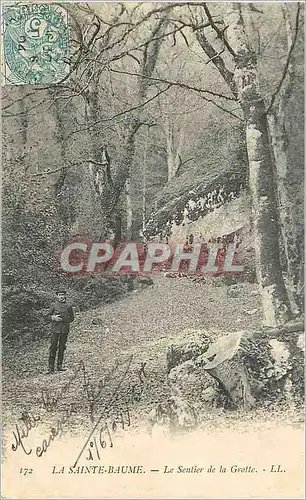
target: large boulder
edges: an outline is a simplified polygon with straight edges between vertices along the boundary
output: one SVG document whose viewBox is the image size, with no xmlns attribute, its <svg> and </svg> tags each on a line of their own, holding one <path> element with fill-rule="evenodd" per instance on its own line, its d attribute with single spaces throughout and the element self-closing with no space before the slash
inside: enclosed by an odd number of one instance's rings
<svg viewBox="0 0 306 500">
<path fill-rule="evenodd" d="M 227 334 L 221 334 L 212 342 L 207 332 L 198 332 L 194 335 L 190 334 L 183 341 L 181 336 L 179 342 L 168 347 L 167 354 L 169 381 L 180 389 L 181 393 L 190 393 L 190 385 L 202 387 L 201 394 L 205 396 L 205 391 L 210 385 L 207 381 L 207 376 L 211 377 L 216 381 L 218 386 L 233 407 L 238 408 L 251 408 L 255 403 L 285 401 L 291 404 L 299 404 L 303 398 L 304 390 L 304 327 L 303 322 L 294 322 L 274 329 L 264 329 L 253 331 L 240 331 Z"/>
<path fill-rule="evenodd" d="M 151 411 L 148 418 L 148 430 L 152 437 L 158 437 L 161 435 L 170 435 L 179 432 L 187 432 L 195 429 L 198 423 L 198 417 L 195 408 L 189 403 L 181 397 L 176 396 L 172 396 L 165 401 L 158 403 Z"/>
<path fill-rule="evenodd" d="M 185 329 L 181 334 L 176 340 L 167 347 L 166 355 L 167 369 L 168 374 L 171 369 L 180 364 L 185 362 L 198 356 L 207 350 L 209 346 L 212 341 L 213 335 L 209 335 L 209 333 L 205 330 Z"/>
</svg>

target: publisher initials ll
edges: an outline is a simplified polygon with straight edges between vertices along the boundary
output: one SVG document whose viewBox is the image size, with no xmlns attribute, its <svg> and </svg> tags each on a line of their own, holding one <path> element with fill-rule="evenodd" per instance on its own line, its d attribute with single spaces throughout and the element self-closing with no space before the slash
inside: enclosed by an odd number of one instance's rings
<svg viewBox="0 0 306 500">
<path fill-rule="evenodd" d="M 279 465 L 274 465 L 274 463 L 271 467 L 270 472 L 285 472 L 285 470 L 281 468 L 281 465 L 277 464 Z"/>
</svg>

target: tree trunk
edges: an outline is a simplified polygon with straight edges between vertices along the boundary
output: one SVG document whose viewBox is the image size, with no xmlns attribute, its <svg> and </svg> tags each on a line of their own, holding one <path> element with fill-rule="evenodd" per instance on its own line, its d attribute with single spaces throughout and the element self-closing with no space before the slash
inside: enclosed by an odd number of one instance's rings
<svg viewBox="0 0 306 500">
<path fill-rule="evenodd" d="M 147 190 L 147 155 L 148 145 L 149 133 L 149 129 L 147 129 L 146 138 L 145 145 L 144 143 L 143 162 L 143 166 L 142 164 L 143 171 L 143 175 L 142 196 L 142 230 L 143 234 L 144 234 L 146 227 L 146 222 Z"/>
<path fill-rule="evenodd" d="M 63 114 L 58 100 L 54 100 L 54 106 L 56 121 L 57 132 L 56 130 L 57 139 L 58 143 L 59 141 L 61 154 L 60 160 L 62 168 L 59 175 L 57 180 L 54 186 L 54 193 L 57 198 L 61 193 L 61 192 L 64 187 L 68 170 L 66 150 L 67 146 L 65 139 L 65 124 L 63 120 Z M 52 91 L 48 93 L 53 97 Z"/>
<path fill-rule="evenodd" d="M 166 142 L 167 152 L 167 162 L 168 178 L 168 182 L 172 179 L 174 178 L 176 169 L 175 166 L 175 157 L 173 139 L 173 128 L 169 122 L 166 122 L 165 127 Z"/>
<path fill-rule="evenodd" d="M 131 180 L 129 177 L 126 182 L 125 190 L 126 194 L 126 237 L 128 240 L 132 240 L 133 236 L 133 210 L 131 194 Z"/>
<path fill-rule="evenodd" d="M 234 80 L 236 87 L 239 101 L 242 107 L 246 124 L 246 136 L 249 165 L 249 185 L 252 201 L 252 212 L 257 275 L 261 291 L 264 318 L 262 323 L 267 326 L 273 326 L 284 323 L 290 319 L 292 315 L 287 293 L 283 279 L 280 258 L 279 240 L 280 236 L 280 225 L 278 217 L 275 170 L 271 150 L 266 111 L 264 101 L 260 92 L 256 57 L 248 47 L 244 27 L 240 3 L 227 4 L 226 13 L 227 39 L 235 54 L 235 61 Z"/>
<path fill-rule="evenodd" d="M 18 154 L 22 168 L 17 170 L 18 172 L 18 176 L 15 181 L 15 185 L 16 193 L 15 197 L 17 207 L 22 199 L 24 190 L 24 182 L 27 177 L 27 170 L 30 168 L 29 161 L 26 154 L 25 156 L 25 151 L 27 151 L 28 129 L 29 121 L 28 114 L 23 97 L 24 97 L 25 93 L 24 87 L 20 86 L 15 89 L 16 100 L 20 99 L 17 114 L 17 122 L 21 131 L 20 136 L 21 140 L 17 142 L 15 147 L 18 153 Z M 8 159 L 10 159 L 10 155 L 12 152 L 12 148 L 6 148 L 9 154 Z M 39 169 L 39 163 L 37 162 L 38 167 Z"/>
<path fill-rule="evenodd" d="M 113 223 L 110 223 L 109 215 L 112 198 L 112 193 L 113 189 L 110 180 L 106 174 L 106 167 L 102 158 L 104 139 L 98 126 L 89 127 L 89 133 L 91 145 L 91 156 L 93 161 L 89 162 L 92 185 L 94 189 L 96 200 L 100 205 L 100 212 L 99 216 L 101 221 L 101 229 L 100 238 L 107 238 L 116 231 Z M 86 119 L 89 124 L 98 122 L 99 118 L 101 118 L 101 111 L 99 105 L 99 100 L 98 79 L 91 81 L 89 97 L 86 109 Z"/>
<path fill-rule="evenodd" d="M 120 210 L 121 209 L 118 209 L 115 216 L 113 226 L 113 232 L 114 236 L 115 246 L 119 245 L 122 240 L 122 214 Z"/>
<path fill-rule="evenodd" d="M 124 221 L 123 211 L 124 203 L 129 207 L 128 212 L 128 218 L 129 232 L 132 228 L 131 221 L 132 215 L 127 183 L 130 183 L 130 168 L 133 160 L 135 149 L 135 136 L 139 128 L 140 124 L 138 119 L 131 118 L 126 125 L 122 136 L 121 155 L 116 166 L 108 174 L 106 171 L 106 166 L 101 155 L 103 151 L 103 139 L 99 131 L 92 127 L 90 129 L 92 148 L 93 161 L 90 168 L 93 184 L 100 203 L 100 208 L 103 222 L 101 230 L 100 239 L 109 238 L 115 235 L 115 240 L 117 243 L 122 240 L 122 225 Z M 100 113 L 99 109 L 97 89 L 93 88 L 87 114 L 91 122 L 97 122 Z M 126 187 L 126 200 L 122 199 Z"/>
<path fill-rule="evenodd" d="M 99 154 L 101 150 L 100 146 L 101 142 L 100 131 L 98 127 L 91 127 L 90 130 L 93 147 L 94 161 L 91 168 L 91 172 L 96 190 L 100 203 L 103 220 L 103 225 L 100 238 L 109 238 L 111 234 L 115 234 L 115 239 L 118 244 L 122 237 L 122 226 L 124 219 L 124 203 L 123 196 L 126 185 L 130 180 L 130 175 L 131 167 L 135 151 L 135 138 L 138 130 L 143 123 L 141 120 L 142 112 L 141 105 L 144 103 L 149 85 L 149 81 L 147 77 L 151 76 L 155 68 L 160 48 L 163 41 L 163 37 L 158 35 L 163 34 L 167 24 L 166 13 L 154 23 L 154 25 L 143 52 L 140 72 L 142 76 L 137 81 L 137 93 L 139 108 L 134 115 L 130 114 L 122 124 L 122 134 L 121 155 L 117 162 L 116 168 L 113 169 L 111 182 L 101 171 Z M 101 117 L 101 105 L 99 108 L 99 95 L 98 91 L 99 75 L 91 85 L 90 98 L 88 109 L 90 121 L 95 124 Z M 127 218 L 129 227 L 127 231 L 131 231 L 131 219 L 132 213 L 130 200 L 127 196 L 125 200 L 128 208 Z"/>
<path fill-rule="evenodd" d="M 293 312 L 297 314 L 301 312 L 297 295 L 300 274 L 300 254 L 296 229 L 293 213 L 292 198 L 288 191 L 288 175 L 289 171 L 287 150 L 288 144 L 288 138 L 286 130 L 286 118 L 285 113 L 287 104 L 292 92 L 292 79 L 294 72 L 293 62 L 291 58 L 288 68 L 286 77 L 279 94 L 278 102 L 272 109 L 268 117 L 271 138 L 277 172 L 278 194 L 279 211 L 281 224 L 282 239 L 286 258 L 285 281 L 291 306 Z M 288 8 L 284 3 L 283 10 L 284 18 L 286 26 L 288 54 L 293 44 L 293 34 L 288 12 Z"/>
<path fill-rule="evenodd" d="M 271 134 L 271 138 L 277 170 L 278 196 L 278 200 L 281 232 L 284 251 L 286 258 L 285 281 L 291 308 L 295 315 L 301 312 L 298 303 L 297 290 L 299 282 L 300 273 L 300 255 L 294 218 L 292 211 L 292 199 L 288 191 L 288 159 L 286 151 L 287 147 L 287 139 L 283 121 L 284 119 L 284 108 L 280 105 L 278 109 L 277 119 L 274 113 L 269 118 L 269 125 Z"/>
<path fill-rule="evenodd" d="M 177 146 L 175 146 L 174 128 L 173 123 L 170 122 L 169 117 L 165 114 L 165 124 L 164 129 L 166 138 L 167 156 L 168 180 L 168 182 L 176 176 L 180 166 L 181 160 L 181 156 L 180 158 L 181 153 L 183 134 L 183 129 L 180 130 L 179 135 Z"/>
<path fill-rule="evenodd" d="M 113 181 L 110 208 L 108 214 L 111 220 L 116 219 L 116 234 L 120 233 L 122 238 L 123 232 L 128 239 L 132 237 L 133 211 L 131 197 L 131 167 L 135 152 L 135 140 L 137 132 L 140 126 L 140 122 L 138 118 L 132 119 L 129 120 L 122 138 L 123 143 L 121 148 L 122 154 L 118 161 L 118 164 L 113 176 Z M 126 219 L 126 224 L 125 228 L 121 227 L 120 232 L 118 226 L 120 220 L 121 222 L 121 226 Z"/>
</svg>

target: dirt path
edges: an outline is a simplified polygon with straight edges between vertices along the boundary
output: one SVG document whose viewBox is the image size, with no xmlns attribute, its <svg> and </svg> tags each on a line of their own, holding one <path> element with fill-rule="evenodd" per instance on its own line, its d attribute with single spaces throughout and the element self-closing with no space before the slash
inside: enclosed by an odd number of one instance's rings
<svg viewBox="0 0 306 500">
<path fill-rule="evenodd" d="M 67 372 L 50 376 L 46 375 L 49 343 L 49 338 L 18 347 L 5 349 L 5 363 L 3 367 L 3 397 L 5 412 L 12 416 L 25 409 L 32 410 L 41 404 L 41 391 L 46 388 L 59 387 L 67 381 L 72 369 L 82 360 L 93 381 L 98 381 L 104 372 L 110 369 L 116 361 L 121 361 L 132 354 L 133 358 L 131 379 L 137 379 L 137 371 L 141 362 L 146 362 L 146 369 L 149 381 L 145 400 L 145 404 L 150 404 L 159 399 L 167 389 L 165 366 L 166 345 L 184 330 L 189 328 L 214 329 L 226 332 L 254 327 L 260 325 L 260 311 L 259 298 L 249 293 L 257 286 L 245 283 L 238 298 L 227 298 L 227 287 L 217 287 L 210 284 L 197 284 L 186 278 L 168 278 L 160 276 L 154 279 L 154 286 L 135 292 L 112 304 L 78 314 L 69 335 L 65 363 Z M 251 315 L 244 313 L 254 309 L 258 311 Z M 92 325 L 93 321 L 99 325 Z"/>
</svg>

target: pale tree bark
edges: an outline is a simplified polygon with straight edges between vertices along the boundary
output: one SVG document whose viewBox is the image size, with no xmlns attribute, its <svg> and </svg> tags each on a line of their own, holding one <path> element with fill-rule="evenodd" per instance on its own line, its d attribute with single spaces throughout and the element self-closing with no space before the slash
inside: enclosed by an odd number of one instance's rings
<svg viewBox="0 0 306 500">
<path fill-rule="evenodd" d="M 122 238 L 123 231 L 127 239 L 131 239 L 133 230 L 133 208 L 131 188 L 131 180 L 130 169 L 125 181 L 124 187 L 117 188 L 116 181 L 120 178 L 119 174 L 122 164 L 131 164 L 134 154 L 134 139 L 139 127 L 136 121 L 131 120 L 128 124 L 115 123 L 114 126 L 122 154 L 119 157 L 118 165 L 112 169 L 112 175 L 109 169 L 109 175 L 100 177 L 99 195 L 101 197 L 106 188 L 107 184 L 111 185 L 113 192 L 113 199 L 108 199 L 113 210 L 114 214 L 112 218 L 112 223 L 109 219 L 109 224 L 110 228 L 108 236 L 112 235 L 118 243 Z M 113 115 L 115 115 L 117 111 L 113 93 L 113 84 L 111 74 L 109 72 L 109 85 L 110 91 L 108 94 L 108 99 Z M 102 157 L 102 164 L 105 163 Z M 113 184 L 112 176 L 114 177 L 114 182 Z"/>
<path fill-rule="evenodd" d="M 167 180 L 169 181 L 181 174 L 181 168 L 185 162 L 182 160 L 185 143 L 184 143 L 187 115 L 185 111 L 186 107 L 186 96 L 179 88 L 174 92 L 164 94 L 158 99 L 158 103 L 161 116 L 161 124 L 166 143 L 167 163 Z M 179 63 L 178 65 L 177 58 L 173 55 L 167 53 L 167 59 L 162 61 L 166 68 L 167 74 L 170 74 L 174 80 L 179 80 L 181 76 L 185 71 L 185 64 Z M 164 75 L 162 71 L 161 77 Z"/>
<path fill-rule="evenodd" d="M 133 209 L 131 193 L 131 180 L 129 177 L 126 182 L 125 191 L 126 189 L 126 239 L 131 240 L 133 236 Z"/>
<path fill-rule="evenodd" d="M 169 120 L 169 116 L 165 117 L 165 121 L 164 130 L 166 139 L 167 157 L 168 182 L 169 181 L 175 176 L 176 167 L 175 162 L 174 144 L 173 133 L 174 135 L 173 126 Z"/>
<path fill-rule="evenodd" d="M 65 125 L 61 108 L 58 100 L 54 100 L 54 109 L 56 121 L 56 133 L 58 142 L 60 146 L 60 158 L 62 169 L 61 167 L 60 173 L 55 183 L 54 187 L 54 191 L 55 197 L 59 196 L 65 184 L 66 178 L 68 172 L 67 153 L 66 155 L 67 144 L 65 138 Z"/>
<path fill-rule="evenodd" d="M 249 166 L 249 185 L 252 201 L 252 219 L 254 231 L 254 242 L 258 280 L 261 290 L 263 313 L 263 324 L 267 326 L 274 326 L 284 323 L 290 319 L 292 314 L 283 278 L 281 265 L 279 240 L 281 235 L 277 206 L 276 175 L 271 148 L 265 104 L 259 88 L 259 79 L 257 63 L 255 55 L 248 46 L 241 9 L 242 5 L 235 3 L 227 3 L 225 12 L 226 34 L 228 43 L 232 49 L 234 56 L 235 66 L 233 74 L 233 80 L 243 112 L 246 125 L 246 137 Z"/>
<path fill-rule="evenodd" d="M 178 137 L 175 137 L 175 127 L 173 123 L 167 114 L 165 114 L 164 119 L 164 131 L 166 139 L 167 157 L 168 182 L 178 175 L 180 167 L 182 163 L 183 132 L 183 124 L 178 132 Z"/>
<path fill-rule="evenodd" d="M 147 199 L 147 157 L 148 147 L 149 133 L 149 129 L 147 129 L 146 136 L 145 145 L 144 143 L 143 159 L 143 163 L 142 167 L 143 171 L 143 176 L 142 197 L 142 230 L 143 234 L 144 234 L 146 227 L 146 221 Z"/>
<path fill-rule="evenodd" d="M 117 210 L 117 225 L 123 225 L 123 212 L 126 211 L 126 220 L 125 235 L 128 240 L 133 239 L 133 221 L 134 219 L 132 193 L 131 176 L 131 172 L 130 171 L 126 180 L 125 185 L 124 196 L 122 196 L 118 202 L 121 207 L 121 211 Z M 119 143 L 124 146 L 125 137 L 124 132 L 124 127 L 119 123 L 115 123 L 115 128 Z M 111 103 L 112 112 L 115 116 L 116 109 L 112 92 L 109 92 L 109 99 Z M 112 88 L 112 80 L 111 73 L 109 73 L 109 78 L 110 88 Z M 120 240 L 122 235 L 122 231 L 120 229 Z M 126 91 L 128 91 L 128 85 L 126 85 Z"/>
<path fill-rule="evenodd" d="M 115 226 L 116 242 L 119 243 L 124 234 L 126 238 L 131 238 L 132 234 L 133 216 L 133 212 L 131 194 L 131 168 L 135 152 L 135 145 L 136 135 L 141 125 L 140 121 L 137 116 L 134 118 L 130 118 L 122 135 L 123 139 L 122 152 L 119 159 L 119 162 L 114 175 L 112 204 L 111 209 L 111 215 L 113 212 L 116 221 Z"/>
<path fill-rule="evenodd" d="M 245 122 L 245 129 L 249 169 L 249 186 L 252 202 L 252 218 L 257 278 L 261 291 L 263 314 L 263 324 L 267 326 L 275 326 L 286 322 L 291 318 L 292 313 L 283 278 L 280 256 L 280 247 L 279 240 L 281 235 L 277 203 L 276 174 L 269 134 L 266 109 L 263 96 L 260 91 L 258 69 L 256 56 L 249 46 L 241 10 L 243 5 L 235 2 L 224 4 L 224 24 L 226 28 L 221 32 L 214 22 L 207 5 L 204 3 L 204 9 L 213 29 L 217 32 L 219 41 L 223 41 L 223 49 L 218 51 L 212 47 L 203 31 L 197 34 L 198 40 L 206 54 L 217 69 L 231 91 L 237 98 L 241 106 Z M 221 55 L 225 49 L 230 53 L 234 62 L 233 70 L 228 69 Z"/>
<path fill-rule="evenodd" d="M 92 195 L 100 205 L 100 212 L 99 217 L 102 224 L 100 238 L 110 238 L 113 233 L 113 224 L 110 224 L 110 215 L 109 211 L 112 200 L 112 183 L 109 163 L 105 156 L 105 152 L 104 148 L 105 140 L 98 125 L 89 128 L 89 134 L 91 155 L 88 161 L 92 188 Z M 103 118 L 101 113 L 101 109 L 99 103 L 99 76 L 93 77 L 88 87 L 88 92 L 86 98 L 86 110 L 85 114 L 86 120 L 89 124 L 93 123 L 97 124 L 99 120 Z"/>
<path fill-rule="evenodd" d="M 289 54 L 295 42 L 297 34 L 293 30 L 287 5 L 283 3 L 282 8 L 286 28 L 288 55 L 288 65 L 285 78 L 279 92 L 277 101 L 272 107 L 268 116 L 269 126 L 277 173 L 279 212 L 280 216 L 282 239 L 286 260 L 285 281 L 292 310 L 297 314 L 301 313 L 299 302 L 297 295 L 300 275 L 300 254 L 296 226 L 293 213 L 292 198 L 288 190 L 288 180 L 289 170 L 287 149 L 288 145 L 288 135 L 286 131 L 286 108 L 292 92 L 294 73 L 294 64 L 293 59 Z"/>
</svg>

